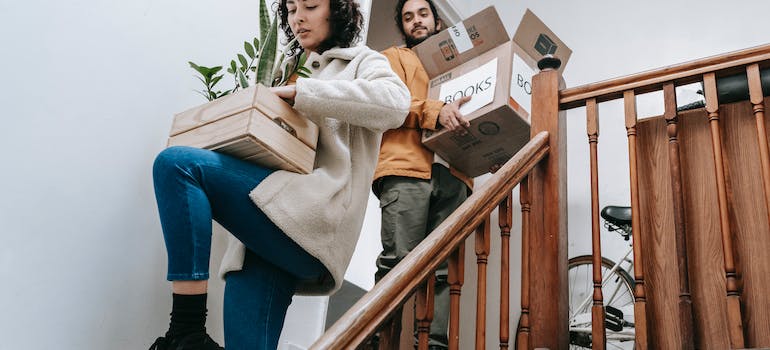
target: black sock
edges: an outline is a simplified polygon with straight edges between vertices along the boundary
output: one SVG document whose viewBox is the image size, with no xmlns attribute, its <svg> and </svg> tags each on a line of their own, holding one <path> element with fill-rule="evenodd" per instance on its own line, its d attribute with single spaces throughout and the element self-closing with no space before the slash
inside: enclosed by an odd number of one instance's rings
<svg viewBox="0 0 770 350">
<path fill-rule="evenodd" d="M 189 334 L 200 332 L 205 332 L 205 327 L 207 310 L 206 306 L 207 294 L 190 295 L 173 294 L 173 304 L 169 329 L 166 334 L 166 338 L 170 339 L 182 337 Z"/>
</svg>

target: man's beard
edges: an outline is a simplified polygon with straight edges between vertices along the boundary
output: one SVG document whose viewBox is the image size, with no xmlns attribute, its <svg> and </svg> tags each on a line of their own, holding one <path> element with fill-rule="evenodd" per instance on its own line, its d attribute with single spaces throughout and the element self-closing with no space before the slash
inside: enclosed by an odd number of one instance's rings
<svg viewBox="0 0 770 350">
<path fill-rule="evenodd" d="M 431 36 L 435 34 L 436 32 L 434 29 L 433 31 L 429 31 L 428 34 L 422 37 L 417 38 L 409 35 L 405 35 L 405 39 L 407 47 L 411 48 L 421 43 L 426 40 Z"/>
</svg>

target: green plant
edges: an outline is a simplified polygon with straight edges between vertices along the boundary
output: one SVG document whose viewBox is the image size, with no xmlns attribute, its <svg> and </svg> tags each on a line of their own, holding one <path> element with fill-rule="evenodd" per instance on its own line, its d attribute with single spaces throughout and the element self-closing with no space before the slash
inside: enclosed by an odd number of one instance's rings
<svg viewBox="0 0 770 350">
<path fill-rule="evenodd" d="M 252 72 L 254 75 L 254 83 L 269 86 L 278 86 L 285 85 L 288 79 L 295 74 L 301 77 L 309 77 L 310 71 L 304 66 L 306 57 L 303 51 L 291 67 L 284 67 L 287 63 L 284 51 L 277 58 L 278 24 L 278 15 L 274 12 L 271 21 L 265 0 L 260 0 L 259 21 L 260 37 L 244 42 L 244 52 L 236 54 L 236 59 L 231 60 L 226 72 L 233 76 L 234 88 L 223 91 L 215 89 L 215 85 L 223 79 L 224 74 L 216 75 L 222 70 L 223 66 L 208 67 L 189 62 L 190 67 L 194 69 L 200 76 L 196 77 L 204 84 L 205 89 L 196 91 L 209 101 L 216 99 L 249 87 Z M 276 75 L 282 67 L 285 73 L 278 80 Z M 296 38 L 286 46 L 290 47 L 296 42 Z"/>
<path fill-rule="evenodd" d="M 190 66 L 200 74 L 197 78 L 205 85 L 206 89 L 204 90 L 196 90 L 196 92 L 200 94 L 205 98 L 210 101 L 230 94 L 234 90 L 219 91 L 215 91 L 214 87 L 223 77 L 223 75 L 216 75 L 222 68 L 221 66 L 213 67 L 200 66 L 192 62 L 188 62 Z"/>
</svg>

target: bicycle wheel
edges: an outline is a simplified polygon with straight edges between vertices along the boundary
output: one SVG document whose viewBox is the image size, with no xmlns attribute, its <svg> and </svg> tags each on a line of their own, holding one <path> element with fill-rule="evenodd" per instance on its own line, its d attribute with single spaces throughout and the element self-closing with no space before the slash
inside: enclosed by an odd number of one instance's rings
<svg viewBox="0 0 770 350">
<path fill-rule="evenodd" d="M 592 326 L 591 312 L 593 289 L 593 258 L 589 254 L 569 259 L 568 268 L 569 294 L 570 349 L 590 349 L 592 342 L 591 336 Z M 602 291 L 605 307 L 609 306 L 622 312 L 622 319 L 616 319 L 615 323 L 622 323 L 622 329 L 611 330 L 605 327 L 607 342 L 607 349 L 634 349 L 634 297 L 633 293 L 634 281 L 627 271 L 620 267 L 607 276 L 615 263 L 606 258 L 602 258 L 602 274 L 604 281 Z"/>
</svg>

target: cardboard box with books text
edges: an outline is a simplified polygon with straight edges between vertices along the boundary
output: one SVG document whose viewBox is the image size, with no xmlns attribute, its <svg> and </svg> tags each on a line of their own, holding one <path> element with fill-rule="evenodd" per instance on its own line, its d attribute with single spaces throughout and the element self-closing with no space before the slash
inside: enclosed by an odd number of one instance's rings
<svg viewBox="0 0 770 350">
<path fill-rule="evenodd" d="M 471 100 L 462 106 L 460 111 L 471 124 L 466 133 L 461 134 L 441 129 L 423 132 L 422 143 L 460 171 L 473 177 L 487 173 L 492 166 L 504 163 L 529 141 L 530 131 L 531 77 L 538 72 L 535 62 L 548 53 L 561 59 L 563 69 L 572 51 L 528 9 L 512 41 L 510 39 L 494 7 L 488 7 L 463 21 L 431 37 L 413 48 L 423 64 L 430 79 L 428 97 L 449 103 L 464 96 L 472 96 Z"/>
</svg>

